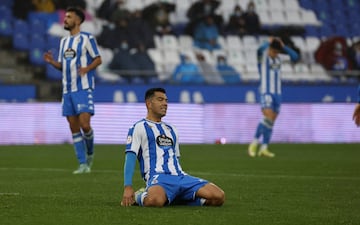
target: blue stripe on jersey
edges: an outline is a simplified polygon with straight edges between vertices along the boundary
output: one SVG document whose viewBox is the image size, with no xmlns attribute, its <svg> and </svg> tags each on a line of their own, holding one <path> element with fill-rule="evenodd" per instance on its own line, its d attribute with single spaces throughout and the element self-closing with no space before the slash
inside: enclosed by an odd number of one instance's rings
<svg viewBox="0 0 360 225">
<path fill-rule="evenodd" d="M 150 177 L 155 173 L 156 165 L 156 161 L 157 157 L 156 150 L 157 148 L 156 143 L 155 136 L 150 126 L 145 122 L 144 125 L 145 130 L 147 135 L 148 141 L 149 147 L 148 145 L 149 150 L 150 164 L 150 168 L 154 170 L 152 170 L 150 172 Z"/>
<path fill-rule="evenodd" d="M 134 130 L 134 126 L 130 128 L 128 132 L 128 137 L 132 137 L 133 135 Z M 128 141 L 127 140 L 126 149 L 127 150 L 131 150 L 131 145 L 132 143 Z"/>
<path fill-rule="evenodd" d="M 260 89 L 262 94 L 270 93 L 273 94 L 281 95 L 281 74 L 280 69 L 281 65 L 281 61 L 279 57 L 273 58 L 269 57 L 265 52 L 264 57 L 258 64 L 260 76 Z"/>
<path fill-rule="evenodd" d="M 82 48 L 84 40 L 84 37 L 81 35 L 80 34 L 78 45 L 77 43 L 76 58 L 76 70 L 81 67 L 83 67 L 80 60 L 82 55 Z M 81 79 L 83 79 L 84 78 L 76 73 L 77 75 L 76 80 L 77 90 L 79 90 L 83 89 Z M 88 76 L 87 77 L 88 79 Z"/>
<path fill-rule="evenodd" d="M 67 92 L 71 92 L 71 82 L 72 84 L 71 79 L 72 81 L 71 72 L 71 60 L 69 60 L 65 59 L 66 67 L 65 66 L 66 72 L 66 88 Z M 72 48 L 70 47 L 72 46 L 74 41 L 74 37 L 70 37 L 70 42 L 69 40 L 68 48 Z M 66 50 L 67 49 L 64 49 L 65 51 L 62 52 L 63 55 Z"/>
</svg>

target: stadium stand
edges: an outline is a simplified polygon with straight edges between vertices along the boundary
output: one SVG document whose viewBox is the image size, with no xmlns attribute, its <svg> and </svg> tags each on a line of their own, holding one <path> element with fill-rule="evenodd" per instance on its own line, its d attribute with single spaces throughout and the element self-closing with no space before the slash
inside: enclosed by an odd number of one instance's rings
<svg viewBox="0 0 360 225">
<path fill-rule="evenodd" d="M 360 1 L 346 0 L 342 1 L 334 0 L 254 0 L 256 11 L 260 18 L 262 27 L 266 32 L 262 34 L 241 36 L 223 34 L 217 39 L 222 49 L 204 53 L 207 62 L 215 65 L 217 56 L 221 53 L 226 56 L 228 64 L 234 67 L 241 75 L 241 82 L 258 81 L 256 63 L 256 49 L 260 43 L 281 28 L 296 30 L 290 36 L 292 41 L 301 51 L 301 61 L 294 65 L 290 64 L 284 64 L 284 79 L 290 82 L 334 82 L 339 81 L 331 76 L 331 71 L 327 71 L 317 63 L 314 57 L 315 52 L 323 41 L 332 36 L 340 36 L 346 38 L 349 47 L 359 40 L 360 17 L 358 13 L 360 9 Z M 54 71 L 43 63 L 41 57 L 44 51 L 50 50 L 56 53 L 60 37 L 64 34 L 59 15 L 55 13 L 30 12 L 26 20 L 16 18 L 11 11 L 15 0 L 2 0 L 0 4 L 0 38 L 5 39 L 11 39 L 11 48 L 15 51 L 25 51 L 28 55 L 28 63 L 33 66 L 42 67 L 44 72 L 44 78 L 52 81 L 59 79 L 58 75 L 52 75 Z M 176 11 L 170 14 L 171 23 L 176 32 L 172 35 L 154 36 L 155 47 L 147 49 L 147 53 L 154 62 L 157 78 L 148 80 L 159 80 L 163 82 L 170 82 L 172 72 L 180 60 L 180 54 L 186 52 L 196 61 L 195 53 L 200 51 L 194 45 L 193 37 L 184 33 L 184 28 L 188 20 L 186 14 L 188 9 L 196 0 L 167 0 L 167 2 L 176 4 Z M 110 24 L 106 20 L 98 18 L 96 12 L 103 1 L 86 0 L 87 11 L 93 19 L 87 21 L 83 29 L 88 29 L 96 35 L 101 33 L 102 27 Z M 235 6 L 239 5 L 245 10 L 250 0 L 223 0 L 216 12 L 222 15 L 226 23 Z M 99 68 L 99 74 L 98 81 L 103 82 L 125 82 L 121 76 L 117 76 L 115 71 L 110 71 L 105 64 Z M 156 2 L 156 0 L 126 0 L 128 11 L 140 10 L 149 5 Z M 143 83 L 137 77 L 132 83 Z M 107 58 L 113 57 L 114 53 L 106 53 Z M 350 74 L 358 74 L 358 71 L 350 71 Z M 104 52 L 113 51 L 110 49 L 103 49 Z"/>
</svg>

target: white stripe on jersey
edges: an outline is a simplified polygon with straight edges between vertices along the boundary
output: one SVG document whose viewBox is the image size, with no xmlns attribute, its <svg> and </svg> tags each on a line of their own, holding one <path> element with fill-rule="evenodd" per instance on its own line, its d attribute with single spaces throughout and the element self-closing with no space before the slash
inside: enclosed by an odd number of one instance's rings
<svg viewBox="0 0 360 225">
<path fill-rule="evenodd" d="M 162 173 L 174 175 L 181 175 L 185 174 L 180 165 L 178 159 L 180 155 L 177 133 L 176 128 L 163 122 L 157 123 L 144 119 L 135 124 L 129 131 L 126 148 L 126 152 L 133 152 L 137 155 L 140 165 L 141 174 L 146 181 L 153 175 L 157 173 Z"/>
<path fill-rule="evenodd" d="M 268 56 L 268 50 L 265 50 L 262 56 L 261 63 L 260 67 L 259 65 L 260 71 L 260 92 L 263 94 L 267 93 L 276 94 L 281 94 L 281 61 L 279 57 L 277 57 L 274 59 Z"/>
<path fill-rule="evenodd" d="M 78 75 L 78 67 L 85 67 L 91 63 L 95 57 L 99 56 L 99 52 L 95 38 L 91 35 L 85 32 L 81 32 L 74 36 L 70 36 L 62 38 L 60 45 L 58 60 L 62 65 L 63 85 L 63 93 L 74 92 L 79 90 L 91 88 L 93 89 L 95 88 L 94 77 L 95 70 L 90 71 L 86 74 L 82 76 Z"/>
</svg>

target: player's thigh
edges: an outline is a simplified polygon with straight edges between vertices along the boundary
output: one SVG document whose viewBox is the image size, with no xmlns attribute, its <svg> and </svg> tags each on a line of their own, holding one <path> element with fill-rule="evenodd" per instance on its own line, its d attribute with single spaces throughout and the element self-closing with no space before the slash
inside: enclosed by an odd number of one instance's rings
<svg viewBox="0 0 360 225">
<path fill-rule="evenodd" d="M 168 201 L 165 190 L 162 186 L 158 185 L 152 185 L 154 186 L 150 186 L 147 190 L 147 198 L 144 203 L 145 205 L 146 201 L 150 201 L 155 204 L 161 205 L 165 205 L 167 202 Z"/>
<path fill-rule="evenodd" d="M 267 118 L 273 121 L 275 121 L 277 117 L 278 114 L 271 108 L 264 108 L 263 107 L 262 112 L 265 118 Z"/>
<path fill-rule="evenodd" d="M 79 115 L 83 113 L 89 113 L 90 115 L 94 115 L 94 104 L 92 94 L 92 90 L 90 89 L 86 90 L 80 90 L 76 92 L 72 93 L 72 98 L 73 102 L 76 107 L 75 109 L 77 114 Z"/>
<path fill-rule="evenodd" d="M 219 187 L 216 185 L 212 183 L 207 183 L 196 192 L 196 197 L 198 197 L 208 199 L 224 199 L 225 195 L 223 190 Z"/>
<path fill-rule="evenodd" d="M 84 112 L 79 114 L 79 122 L 82 129 L 86 132 L 89 130 L 90 130 L 90 126 L 91 114 L 87 112 Z"/>
<path fill-rule="evenodd" d="M 67 116 L 66 117 L 70 116 L 74 116 L 76 115 L 76 111 L 73 103 L 71 93 L 65 93 L 67 94 L 63 94 L 62 101 L 62 112 L 63 116 Z"/>
<path fill-rule="evenodd" d="M 73 134 L 74 133 L 80 132 L 80 124 L 78 116 L 68 116 L 66 117 L 69 124 L 70 128 Z"/>
</svg>

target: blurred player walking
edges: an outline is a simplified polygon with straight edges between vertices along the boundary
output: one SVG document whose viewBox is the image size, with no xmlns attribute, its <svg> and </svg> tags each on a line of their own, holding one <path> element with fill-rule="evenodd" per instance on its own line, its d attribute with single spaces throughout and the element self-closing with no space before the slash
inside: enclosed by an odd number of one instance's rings
<svg viewBox="0 0 360 225">
<path fill-rule="evenodd" d="M 62 78 L 63 87 L 62 106 L 63 116 L 66 116 L 72 134 L 73 142 L 79 165 L 78 169 L 73 172 L 75 174 L 89 173 L 93 162 L 94 154 L 94 137 L 93 130 L 90 124 L 91 117 L 94 113 L 93 91 L 95 87 L 94 78 L 96 67 L 102 63 L 95 38 L 91 34 L 80 31 L 80 26 L 85 18 L 84 12 L 80 9 L 75 7 L 71 7 L 66 10 L 64 22 L 64 29 L 69 31 L 70 35 L 61 39 L 58 60 L 54 60 L 51 52 L 44 53 L 44 60 L 56 68 L 62 71 L 63 79 Z"/>
</svg>

